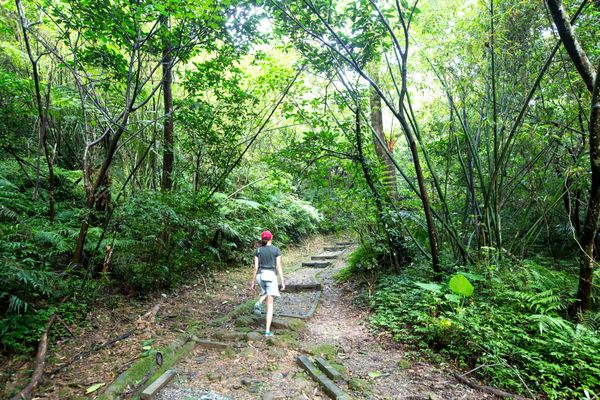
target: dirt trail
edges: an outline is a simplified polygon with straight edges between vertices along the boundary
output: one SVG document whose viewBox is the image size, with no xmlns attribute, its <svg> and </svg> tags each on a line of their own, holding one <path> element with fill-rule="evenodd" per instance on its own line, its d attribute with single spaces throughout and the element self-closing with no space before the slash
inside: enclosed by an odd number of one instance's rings
<svg viewBox="0 0 600 400">
<path fill-rule="evenodd" d="M 159 394 L 158 400 L 191 399 L 323 399 L 328 398 L 321 390 L 296 364 L 297 355 L 307 354 L 325 357 L 336 366 L 346 378 L 347 383 L 340 386 L 354 399 L 479 399 L 492 397 L 469 388 L 459 383 L 446 372 L 430 364 L 407 359 L 402 347 L 383 336 L 378 336 L 367 328 L 365 312 L 353 305 L 353 293 L 348 288 L 335 282 L 332 275 L 346 264 L 343 256 L 334 262 L 332 266 L 322 270 L 304 268 L 293 273 L 287 280 L 296 282 L 309 280 L 316 275 L 323 286 L 323 291 L 317 312 L 299 332 L 275 329 L 276 338 L 269 341 L 257 335 L 256 340 L 248 340 L 250 333 L 234 344 L 232 350 L 220 352 L 196 347 L 192 354 L 179 362 L 176 367 L 179 377 Z M 256 324 L 247 324 L 245 318 L 241 317 L 212 334 L 223 337 L 229 331 L 248 332 L 248 326 L 260 329 Z"/>
<path fill-rule="evenodd" d="M 247 288 L 251 272 L 250 267 L 225 270 L 199 276 L 176 291 L 140 302 L 125 298 L 111 298 L 93 306 L 86 323 L 71 326 L 74 336 L 65 336 L 51 346 L 43 385 L 36 392 L 37 398 L 58 399 L 95 398 L 103 393 L 120 374 L 143 359 L 144 345 L 150 341 L 152 349 L 161 349 L 195 330 L 197 335 L 229 342 L 232 346 L 224 351 L 210 350 L 196 345 L 174 365 L 177 375 L 173 382 L 158 395 L 158 400 L 288 399 L 324 399 L 329 397 L 296 365 L 296 356 L 304 354 L 323 356 L 343 372 L 348 383 L 341 388 L 354 399 L 473 399 L 492 398 L 457 383 L 443 367 L 411 359 L 399 344 L 392 342 L 387 336 L 368 331 L 367 312 L 354 304 L 355 296 L 352 286 L 336 284 L 331 276 L 344 266 L 348 251 L 328 269 L 297 268 L 310 255 L 319 254 L 326 243 L 320 236 L 295 249 L 288 249 L 283 256 L 287 283 L 311 281 L 317 273 L 323 287 L 320 303 L 314 316 L 305 323 L 292 323 L 284 329 L 275 328 L 276 338 L 267 340 L 257 332 L 265 329 L 250 317 L 249 308 L 239 307 L 257 297 Z M 0 398 L 7 398 L 28 381 L 32 364 L 18 360 L 2 360 L 0 388 Z M 121 398 L 130 398 L 144 386 L 140 379 L 128 383 L 120 394 Z M 132 334 L 106 348 L 94 348 L 126 332 Z M 147 311 L 154 309 L 160 304 L 155 317 L 143 318 Z M 87 389 L 101 383 L 101 389 L 86 395 Z M 285 300 L 276 302 L 276 307 L 288 307 Z"/>
</svg>

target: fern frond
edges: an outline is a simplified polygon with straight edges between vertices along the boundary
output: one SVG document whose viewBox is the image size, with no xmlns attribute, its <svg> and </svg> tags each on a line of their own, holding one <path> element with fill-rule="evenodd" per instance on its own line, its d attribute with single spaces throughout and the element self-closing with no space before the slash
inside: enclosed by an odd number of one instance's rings
<svg viewBox="0 0 600 400">
<path fill-rule="evenodd" d="M 573 328 L 572 324 L 560 317 L 556 316 L 551 316 L 543 314 L 536 314 L 528 316 L 528 319 L 538 324 L 540 334 L 542 334 L 546 331 L 553 331 L 559 333 L 566 333 L 570 337 L 575 336 L 575 332 Z"/>
<path fill-rule="evenodd" d="M 14 211 L 2 205 L 0 205 L 0 220 L 4 220 L 13 221 L 15 222 L 19 220 L 19 215 Z"/>
<path fill-rule="evenodd" d="M 594 331 L 600 331 L 600 312 L 593 312 L 589 312 L 583 313 L 583 325 L 587 328 Z"/>
<path fill-rule="evenodd" d="M 51 246 L 55 248 L 58 253 L 63 253 L 68 252 L 73 250 L 74 246 L 74 242 L 71 240 L 67 240 L 61 233 L 54 231 L 43 231 L 34 231 L 33 239 L 38 242 L 40 242 Z"/>
<path fill-rule="evenodd" d="M 565 308 L 561 301 L 561 297 L 551 289 L 539 293 L 523 292 L 514 292 L 515 298 L 522 301 L 522 306 L 539 314 L 547 314 Z"/>
</svg>

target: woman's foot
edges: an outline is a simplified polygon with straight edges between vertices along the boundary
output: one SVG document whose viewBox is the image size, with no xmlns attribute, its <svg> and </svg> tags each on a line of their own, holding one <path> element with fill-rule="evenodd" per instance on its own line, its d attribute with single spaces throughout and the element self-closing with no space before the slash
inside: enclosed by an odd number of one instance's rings
<svg viewBox="0 0 600 400">
<path fill-rule="evenodd" d="M 265 337 L 270 337 L 274 336 L 274 333 L 270 331 L 266 332 L 264 332 Z"/>
</svg>

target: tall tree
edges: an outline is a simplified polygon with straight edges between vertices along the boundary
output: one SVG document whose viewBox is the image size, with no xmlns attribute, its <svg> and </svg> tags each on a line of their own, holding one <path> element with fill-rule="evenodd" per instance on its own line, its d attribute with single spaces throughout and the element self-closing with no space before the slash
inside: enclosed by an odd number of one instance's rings
<svg viewBox="0 0 600 400">
<path fill-rule="evenodd" d="M 394 150 L 394 142 L 392 138 L 387 139 L 384 131 L 382 105 L 381 98 L 377 92 L 377 91 L 371 88 L 370 93 L 370 110 L 371 124 L 373 128 L 373 135 L 378 135 L 378 138 L 373 138 L 376 153 L 380 161 L 384 166 L 384 177 L 386 185 L 390 194 L 394 198 L 396 198 L 398 194 L 397 187 L 397 176 L 396 169 L 392 160 L 388 156 L 383 144 L 387 145 L 387 150 L 393 154 Z M 375 82 L 378 83 L 378 79 L 375 75 L 374 78 Z"/>
<path fill-rule="evenodd" d="M 21 0 L 15 0 L 17 9 L 19 16 L 19 20 L 23 35 L 23 39 L 28 57 L 31 65 L 34 84 L 34 91 L 39 122 L 38 124 L 40 145 L 43 149 L 48 170 L 49 200 L 49 219 L 52 224 L 55 218 L 55 200 L 54 195 L 55 185 L 54 164 L 53 157 L 50 151 L 48 143 L 48 132 L 49 128 L 48 119 L 48 112 L 50 92 L 48 88 L 48 94 L 45 101 L 42 97 L 42 90 L 38 64 L 41 56 L 36 56 L 33 51 L 31 44 L 29 32 L 31 25 L 27 20 Z"/>
<path fill-rule="evenodd" d="M 592 93 L 589 129 L 589 149 L 591 178 L 587 208 L 581 234 L 579 238 L 580 254 L 580 264 L 579 281 L 576 299 L 573 309 L 588 310 L 592 307 L 593 274 L 595 265 L 594 250 L 595 239 L 598 232 L 598 220 L 600 216 L 600 84 L 600 65 L 596 73 L 587 55 L 579 43 L 561 0 L 546 0 L 562 42 L 578 72 L 588 89 Z"/>
<path fill-rule="evenodd" d="M 163 79 L 162 89 L 163 93 L 164 115 L 163 132 L 163 168 L 161 184 L 161 188 L 166 191 L 170 191 L 172 187 L 172 178 L 174 155 L 174 130 L 173 107 L 173 93 L 172 84 L 173 80 L 172 67 L 172 47 L 170 37 L 170 18 L 168 14 L 161 18 L 161 23 L 165 37 L 163 40 L 163 57 L 162 61 Z"/>
<path fill-rule="evenodd" d="M 421 161 L 418 138 L 413 127 L 416 122 L 408 111 L 408 58 L 410 25 L 417 9 L 417 0 L 412 6 L 405 2 L 397 2 L 394 8 L 386 9 L 385 15 L 373 0 L 350 4 L 346 14 L 335 14 L 336 7 L 329 2 L 302 0 L 301 5 L 295 5 L 274 1 L 274 6 L 287 25 L 293 27 L 292 38 L 298 41 L 298 49 L 314 61 L 317 66 L 322 67 L 327 58 L 336 68 L 339 64 L 347 66 L 367 82 L 380 97 L 395 118 L 399 122 L 409 147 L 417 182 L 416 193 L 420 199 L 426 223 L 433 270 L 436 277 L 441 277 L 440 252 L 437 231 L 427 183 Z M 373 56 L 373 41 L 377 43 L 383 41 L 393 54 L 396 64 L 387 63 L 387 71 L 394 84 L 394 95 L 387 94 L 366 69 L 366 64 Z M 316 40 L 326 51 L 316 50 L 307 43 L 311 40 Z M 399 27 L 402 36 L 397 35 L 386 15 L 394 17 L 393 25 Z M 342 33 L 348 24 L 352 25 L 353 37 Z M 452 228 L 447 223 L 445 227 Z"/>
</svg>

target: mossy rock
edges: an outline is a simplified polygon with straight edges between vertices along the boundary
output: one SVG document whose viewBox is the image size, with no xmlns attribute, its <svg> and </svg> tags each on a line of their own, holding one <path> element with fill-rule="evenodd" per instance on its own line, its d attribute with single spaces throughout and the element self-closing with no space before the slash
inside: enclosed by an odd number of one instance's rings
<svg viewBox="0 0 600 400">
<path fill-rule="evenodd" d="M 227 341 L 237 341 L 245 339 L 246 335 L 246 333 L 244 332 L 231 330 L 227 330 L 223 329 L 224 330 L 219 330 L 214 333 L 213 336 L 214 337 L 220 340 Z"/>
<path fill-rule="evenodd" d="M 348 376 L 348 368 L 345 366 L 339 363 L 333 361 L 329 361 L 333 368 L 334 368 L 344 377 Z"/>
<path fill-rule="evenodd" d="M 397 363 L 398 367 L 401 369 L 409 369 L 411 365 L 411 363 L 407 360 L 403 358 L 401 358 Z"/>
<path fill-rule="evenodd" d="M 238 327 L 248 327 L 253 326 L 255 322 L 253 318 L 250 316 L 244 315 L 240 315 L 235 321 L 235 326 Z"/>
<path fill-rule="evenodd" d="M 358 378 L 354 378 L 348 381 L 348 386 L 351 390 L 361 392 L 366 390 L 368 385 L 368 382 L 362 379 Z"/>
<path fill-rule="evenodd" d="M 319 344 L 321 345 L 311 346 L 304 349 L 304 350 L 311 355 L 325 358 L 330 361 L 335 361 L 336 356 L 338 352 L 338 346 L 330 344 Z"/>
</svg>

